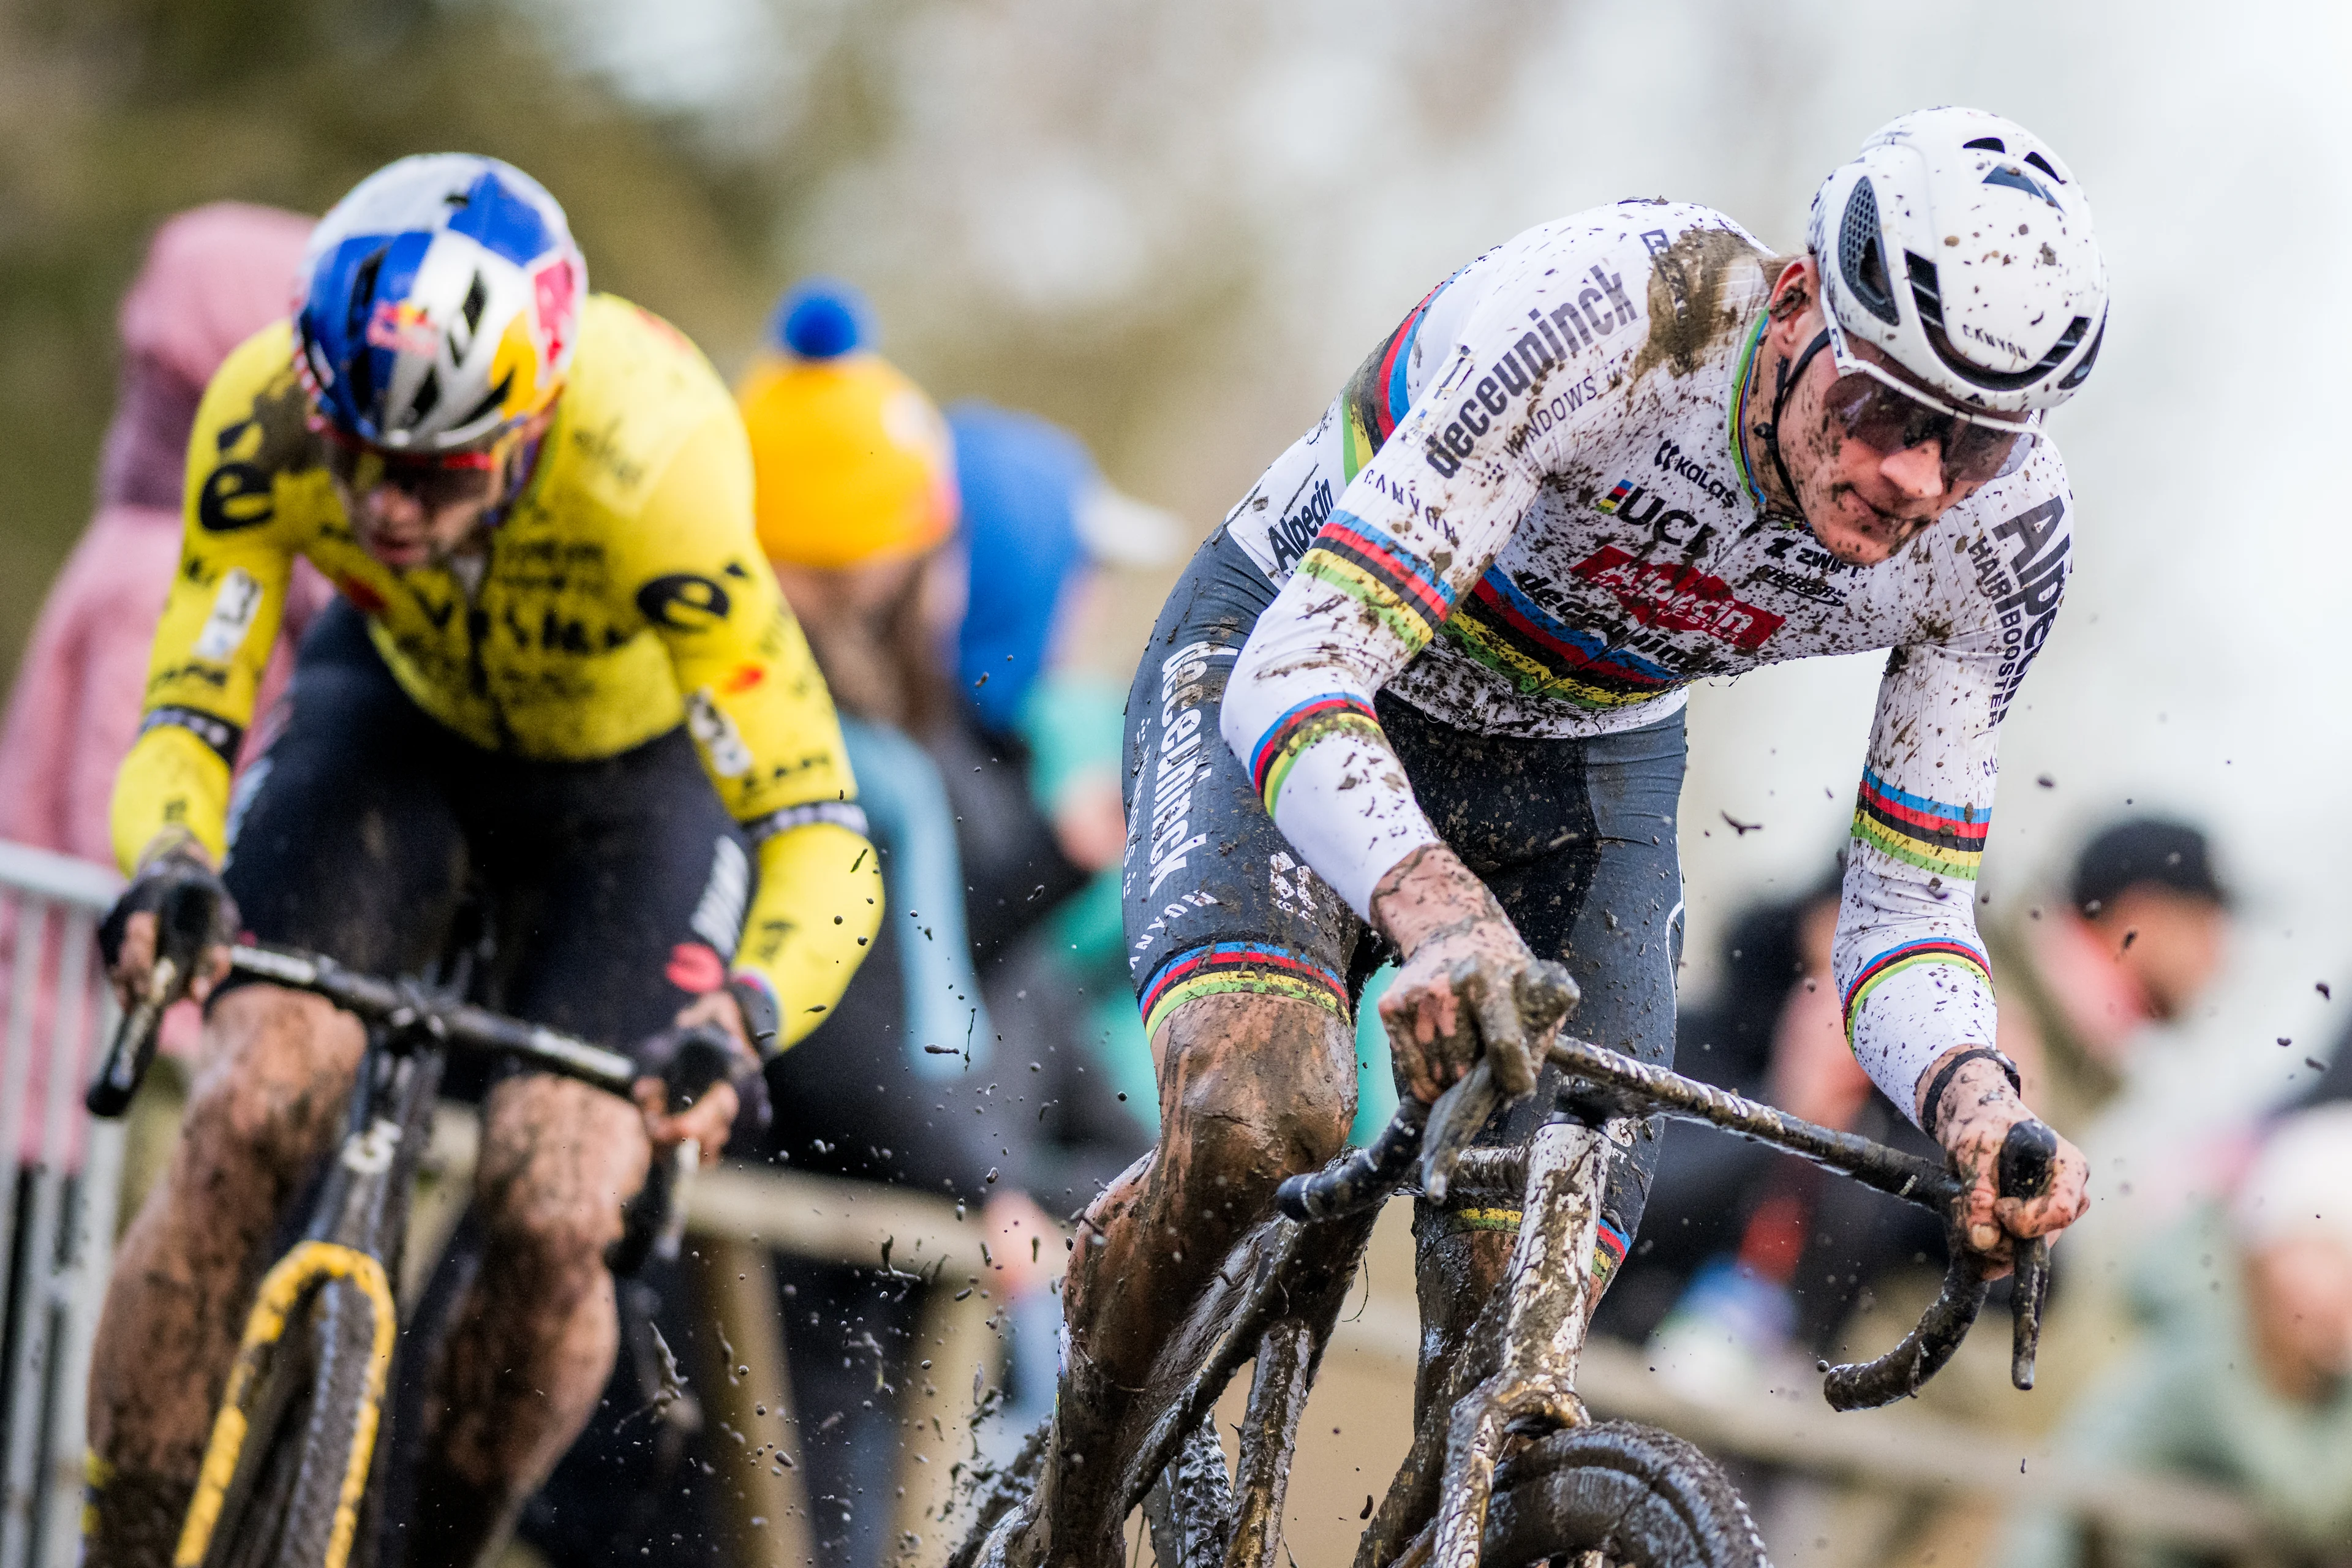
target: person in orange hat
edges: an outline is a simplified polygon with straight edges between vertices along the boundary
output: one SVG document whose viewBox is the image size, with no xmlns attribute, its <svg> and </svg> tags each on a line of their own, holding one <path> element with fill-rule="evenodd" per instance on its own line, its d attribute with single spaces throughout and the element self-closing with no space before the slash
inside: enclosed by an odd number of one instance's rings
<svg viewBox="0 0 2352 1568">
<path fill-rule="evenodd" d="M 1029 1128 L 1039 1110 L 1024 1081 L 988 1097 L 977 1092 L 1019 1064 L 990 1062 L 999 1047 L 975 973 L 960 830 L 992 836 L 1014 830 L 955 799 L 924 743 L 957 717 L 944 651 L 962 605 L 951 439 L 935 404 L 875 350 L 861 300 L 838 285 L 796 289 L 778 309 L 773 344 L 740 378 L 736 394 L 752 451 L 758 537 L 835 697 L 884 880 L 886 915 L 859 971 L 828 1015 L 767 1077 L 778 1117 L 757 1154 L 797 1171 L 952 1195 L 983 1218 L 992 1268 L 980 1282 L 997 1302 L 1043 1288 L 1063 1249 L 1057 1230 L 1026 1194 Z M 778 1255 L 772 1261 L 809 1522 L 819 1560 L 841 1568 L 879 1568 L 897 1528 L 908 1528 L 925 1485 L 965 1456 L 962 1434 L 902 1426 L 921 1297 L 888 1273 Z M 579 1463 L 556 1480 L 563 1497 L 532 1541 L 553 1558 L 600 1568 L 632 1561 L 643 1542 L 712 1531 L 704 1500 L 665 1499 L 660 1516 L 636 1532 L 598 1532 L 611 1474 Z M 912 1377 L 960 1387 L 972 1373 L 969 1365 Z M 719 1462 L 715 1433 L 704 1433 L 688 1463 Z M 631 1405 L 613 1399 L 601 1421 L 620 1422 Z M 680 1316 L 672 1342 L 687 1344 L 690 1327 Z M 614 1448 L 638 1440 L 625 1427 Z"/>
<path fill-rule="evenodd" d="M 838 286 L 812 281 L 788 294 L 776 313 L 775 349 L 757 361 L 740 384 L 739 405 L 751 442 L 757 487 L 755 515 L 761 542 L 845 710 L 919 733 L 942 718 L 945 679 L 934 649 L 961 611 L 955 573 L 929 569 L 955 531 L 959 512 L 951 438 L 936 405 L 914 383 L 872 349 L 861 300 Z"/>
</svg>

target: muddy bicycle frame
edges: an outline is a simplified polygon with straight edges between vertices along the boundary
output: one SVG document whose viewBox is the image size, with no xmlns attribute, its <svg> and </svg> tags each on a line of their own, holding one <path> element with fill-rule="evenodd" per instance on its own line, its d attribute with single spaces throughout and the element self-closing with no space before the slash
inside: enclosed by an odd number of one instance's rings
<svg viewBox="0 0 2352 1568">
<path fill-rule="evenodd" d="M 1438 1204 L 1462 1193 L 1518 1196 L 1523 1217 L 1504 1279 L 1465 1338 L 1444 1433 L 1421 1432 L 1401 1474 L 1423 1483 L 1440 1462 L 1435 1517 L 1405 1541 L 1413 1485 L 1392 1486 L 1357 1560 L 1404 1568 L 1472 1568 L 1478 1563 L 1497 1466 L 1517 1436 L 1589 1422 L 1574 1384 L 1597 1295 L 1591 1266 L 1612 1151 L 1630 1148 L 1639 1120 L 1654 1114 L 1708 1123 L 1806 1159 L 1951 1220 L 1965 1185 L 1937 1163 L 1837 1131 L 1585 1042 L 1563 1038 L 1549 1048 L 1543 1089 L 1578 1111 L 1556 1115 L 1523 1143 L 1496 1149 L 1466 1146 L 1504 1100 L 1484 1062 L 1431 1108 L 1408 1099 L 1373 1145 L 1283 1184 L 1280 1216 L 1265 1222 L 1234 1249 L 1219 1279 L 1160 1355 L 1153 1384 L 1176 1394 L 1122 1477 L 1125 1510 L 1143 1506 L 1164 1568 L 1273 1568 L 1292 1446 L 1317 1367 L 1379 1209 L 1420 1163 L 1423 1193 Z M 1872 1363 L 1824 1368 L 1826 1398 L 1841 1411 L 1877 1406 L 1912 1394 L 1949 1360 L 1982 1307 L 1990 1281 L 1979 1259 L 1951 1237 L 1951 1263 L 1937 1300 L 1902 1342 Z M 2021 1244 L 2013 1302 L 2012 1382 L 2030 1389 L 2046 1275 L 2046 1244 Z M 2001 1192 L 2026 1196 L 2045 1188 L 2053 1143 L 2046 1127 L 2021 1123 L 2001 1152 Z M 1237 1466 L 1230 1479 L 1211 1420 L 1215 1402 L 1245 1361 L 1255 1363 Z"/>
</svg>

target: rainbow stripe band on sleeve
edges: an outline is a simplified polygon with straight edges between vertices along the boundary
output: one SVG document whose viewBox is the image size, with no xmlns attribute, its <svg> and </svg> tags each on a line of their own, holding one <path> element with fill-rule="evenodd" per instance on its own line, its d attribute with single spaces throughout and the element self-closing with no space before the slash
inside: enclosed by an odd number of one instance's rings
<svg viewBox="0 0 2352 1568">
<path fill-rule="evenodd" d="M 1337 693 L 1316 697 L 1287 709 L 1262 736 L 1251 754 L 1252 781 L 1270 816 L 1290 768 L 1307 746 L 1335 732 L 1348 731 L 1383 747 L 1386 740 L 1370 706 L 1351 694 Z"/>
<path fill-rule="evenodd" d="M 1411 408 L 1407 384 L 1412 348 L 1430 306 L 1447 285 L 1442 283 L 1431 290 L 1355 372 L 1341 397 L 1344 408 L 1343 480 L 1350 481 L 1381 447 Z"/>
<path fill-rule="evenodd" d="M 1199 997 L 1213 994 L 1242 993 L 1297 998 L 1320 1005 L 1344 1022 L 1353 1018 L 1347 985 L 1337 974 L 1317 963 L 1279 948 L 1254 942 L 1217 942 L 1192 949 L 1171 957 L 1145 987 L 1139 1005 L 1149 1035 L 1155 1035 L 1165 1018 L 1178 1007 Z"/>
<path fill-rule="evenodd" d="M 1861 782 L 1853 829 L 1853 836 L 1895 859 L 1937 875 L 1971 882 L 1977 879 L 1989 828 L 1990 808 L 1946 804 L 1895 789 L 1866 766 Z"/>
<path fill-rule="evenodd" d="M 1409 658 L 1429 644 L 1453 610 L 1455 595 L 1432 566 L 1346 510 L 1336 510 L 1295 570 L 1325 583 L 1360 603 L 1401 640 Z"/>
<path fill-rule="evenodd" d="M 1990 985 L 1991 979 L 1986 955 L 1962 942 L 1946 939 L 1930 939 L 1906 943 L 1882 953 L 1865 964 L 1847 989 L 1843 1003 L 1844 1034 L 1851 1050 L 1857 1021 L 1872 993 L 1885 981 L 1905 971 L 1927 964 L 1949 964 L 1972 972 Z"/>
</svg>

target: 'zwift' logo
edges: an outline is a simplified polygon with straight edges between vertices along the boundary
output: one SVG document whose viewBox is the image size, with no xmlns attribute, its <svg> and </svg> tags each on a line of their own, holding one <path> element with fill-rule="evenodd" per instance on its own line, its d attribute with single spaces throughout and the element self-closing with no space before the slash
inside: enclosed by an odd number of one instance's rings
<svg viewBox="0 0 2352 1568">
<path fill-rule="evenodd" d="M 1485 373 L 1470 372 L 1475 378 L 1450 422 L 1423 443 L 1426 460 L 1441 477 L 1452 477 L 1498 417 L 1543 374 L 1636 318 L 1633 304 L 1623 289 L 1622 274 L 1608 274 L 1596 265 L 1587 274 L 1594 281 L 1545 315 L 1531 310 L 1527 314 L 1533 324 Z"/>
</svg>

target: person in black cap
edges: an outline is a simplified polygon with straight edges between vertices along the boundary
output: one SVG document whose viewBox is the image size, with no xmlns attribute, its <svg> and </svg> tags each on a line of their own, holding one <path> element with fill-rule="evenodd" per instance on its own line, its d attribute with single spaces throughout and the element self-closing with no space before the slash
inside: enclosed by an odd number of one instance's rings
<svg viewBox="0 0 2352 1568">
<path fill-rule="evenodd" d="M 2028 906 L 2025 919 L 1991 923 L 1985 932 L 1996 985 L 2003 1002 L 2000 1044 L 2026 1074 L 2029 1100 L 2053 1125 L 2074 1138 L 2121 1089 L 2130 1057 L 2147 1025 L 2179 1017 L 2194 1005 L 2219 968 L 2230 927 L 2231 896 L 2215 873 L 2208 837 L 2195 826 L 2158 816 L 2135 816 L 2112 824 L 2089 840 L 2075 860 L 2069 909 Z"/>
</svg>

